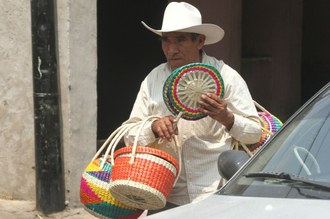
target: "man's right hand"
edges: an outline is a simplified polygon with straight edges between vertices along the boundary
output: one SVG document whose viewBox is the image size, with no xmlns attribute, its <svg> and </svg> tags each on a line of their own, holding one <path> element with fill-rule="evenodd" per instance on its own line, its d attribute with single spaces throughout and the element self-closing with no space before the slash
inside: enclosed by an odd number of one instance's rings
<svg viewBox="0 0 330 219">
<path fill-rule="evenodd" d="M 172 140 L 173 135 L 177 135 L 178 133 L 178 131 L 176 127 L 174 127 L 175 119 L 173 116 L 168 116 L 156 120 L 153 122 L 151 126 L 152 130 L 156 137 L 158 137 L 165 141 L 165 140 L 170 141 Z"/>
</svg>

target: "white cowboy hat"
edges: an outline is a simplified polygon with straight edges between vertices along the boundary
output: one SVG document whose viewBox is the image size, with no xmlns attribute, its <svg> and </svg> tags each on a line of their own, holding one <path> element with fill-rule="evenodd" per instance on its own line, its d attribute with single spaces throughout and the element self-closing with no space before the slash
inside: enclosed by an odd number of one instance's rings
<svg viewBox="0 0 330 219">
<path fill-rule="evenodd" d="M 141 21 L 144 26 L 151 31 L 161 36 L 163 32 L 173 32 L 175 31 L 180 32 L 184 32 L 197 33 L 202 34 L 206 36 L 205 45 L 209 44 L 213 44 L 219 41 L 223 38 L 224 34 L 224 30 L 218 26 L 213 24 L 202 24 L 202 18 L 201 14 L 197 8 L 192 5 L 185 2 L 172 2 L 168 4 L 165 10 L 163 18 L 162 28 L 161 30 L 157 30 L 150 27 L 142 21 Z"/>
</svg>

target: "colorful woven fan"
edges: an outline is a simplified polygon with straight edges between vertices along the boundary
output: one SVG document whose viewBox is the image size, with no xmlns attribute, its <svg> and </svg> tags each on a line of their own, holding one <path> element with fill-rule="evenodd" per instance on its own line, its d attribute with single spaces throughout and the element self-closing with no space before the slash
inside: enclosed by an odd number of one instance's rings
<svg viewBox="0 0 330 219">
<path fill-rule="evenodd" d="M 169 110 L 172 114 L 177 115 L 182 111 L 182 118 L 189 120 L 197 120 L 202 118 L 206 116 L 206 115 L 199 111 L 198 101 L 199 101 L 202 94 L 210 93 L 214 93 L 219 97 L 223 98 L 224 94 L 224 83 L 222 78 L 218 70 L 213 66 L 202 63 L 193 63 L 181 67 L 172 72 L 165 82 L 163 89 L 163 98 L 166 105 Z"/>
</svg>

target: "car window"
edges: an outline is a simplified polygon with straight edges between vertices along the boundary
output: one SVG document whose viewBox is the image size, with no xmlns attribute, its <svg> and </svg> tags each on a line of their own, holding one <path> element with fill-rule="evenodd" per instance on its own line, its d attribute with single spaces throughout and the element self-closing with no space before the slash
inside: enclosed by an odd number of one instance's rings
<svg viewBox="0 0 330 219">
<path fill-rule="evenodd" d="M 312 198 L 321 198 L 330 199 L 330 93 L 329 89 L 322 94 L 304 108 L 294 119 L 289 121 L 269 143 L 267 146 L 256 155 L 242 172 L 225 186 L 219 193 L 224 194 L 250 196 L 273 197 Z M 284 173 L 289 175 L 309 182 L 329 185 L 329 190 L 326 189 L 300 182 L 300 184 L 287 180 L 281 179 L 274 177 L 245 177 L 250 173 Z"/>
<path fill-rule="evenodd" d="M 306 177 L 320 172 L 321 168 L 325 172 L 330 172 L 329 164 L 330 152 L 330 118 L 329 113 L 330 105 L 330 101 L 326 101 L 326 99 L 320 101 L 304 113 L 301 114 L 291 123 L 286 131 L 289 135 L 284 135 L 285 138 L 280 143 L 278 151 L 274 154 L 262 171 L 272 172 L 279 172 L 283 171 L 300 176 Z M 279 136 L 280 139 L 283 136 Z"/>
</svg>

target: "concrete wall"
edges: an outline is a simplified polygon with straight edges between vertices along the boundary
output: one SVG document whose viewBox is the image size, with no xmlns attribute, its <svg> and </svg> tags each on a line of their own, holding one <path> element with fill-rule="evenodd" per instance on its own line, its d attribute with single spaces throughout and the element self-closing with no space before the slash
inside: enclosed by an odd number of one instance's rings
<svg viewBox="0 0 330 219">
<path fill-rule="evenodd" d="M 95 153 L 96 147 L 96 131 L 97 108 L 96 85 L 97 58 L 96 35 L 96 0 L 62 0 L 58 2 L 58 30 L 59 52 L 60 62 L 59 62 L 61 90 L 63 126 L 64 154 L 66 175 L 66 196 L 70 206 L 77 206 L 79 203 L 79 189 L 81 173 Z"/>
<path fill-rule="evenodd" d="M 30 200 L 35 200 L 34 145 L 34 123 L 32 67 L 31 20 L 30 1 L 24 0 L 10 1 L 0 0 L 0 115 L 0 168 L 2 175 L 0 179 L 0 198 Z M 95 153 L 96 143 L 96 70 L 97 66 L 96 47 L 96 0 L 57 0 L 59 67 L 62 117 L 63 125 L 63 142 L 65 177 L 66 199 L 71 207 L 79 206 L 79 184 L 82 171 Z"/>
<path fill-rule="evenodd" d="M 33 199 L 35 195 L 34 152 L 34 131 L 32 72 L 31 35 L 31 30 L 30 1 L 23 0 L 17 1 L 9 1 L 1 0 L 0 3 L 0 168 L 1 172 L 0 183 L 0 198 Z"/>
</svg>

